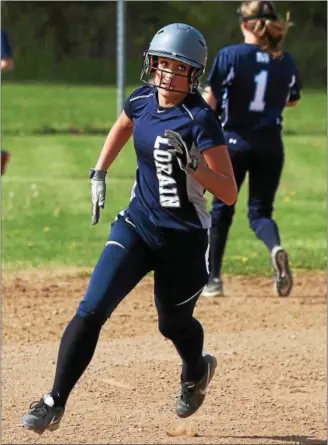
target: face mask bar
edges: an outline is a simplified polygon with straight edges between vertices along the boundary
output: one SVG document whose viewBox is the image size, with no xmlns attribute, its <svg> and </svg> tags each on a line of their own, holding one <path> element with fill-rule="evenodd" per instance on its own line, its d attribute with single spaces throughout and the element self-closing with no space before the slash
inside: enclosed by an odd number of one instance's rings
<svg viewBox="0 0 328 445">
<path fill-rule="evenodd" d="M 203 70 L 199 68 L 195 68 L 190 65 L 191 69 L 187 76 L 183 74 L 173 73 L 169 71 L 158 68 L 158 57 L 149 55 L 147 51 L 144 55 L 144 62 L 142 71 L 140 79 L 142 82 L 156 86 L 157 88 L 161 88 L 169 91 L 183 93 L 196 93 L 199 83 L 199 77 L 203 74 Z M 180 77 L 188 78 L 189 90 L 179 90 L 171 88 L 172 82 L 175 76 Z M 156 72 L 160 72 L 160 78 L 159 85 L 156 85 L 154 81 L 154 76 Z M 165 81 L 168 85 L 163 85 L 163 74 L 165 73 L 170 74 L 170 79 Z"/>
</svg>

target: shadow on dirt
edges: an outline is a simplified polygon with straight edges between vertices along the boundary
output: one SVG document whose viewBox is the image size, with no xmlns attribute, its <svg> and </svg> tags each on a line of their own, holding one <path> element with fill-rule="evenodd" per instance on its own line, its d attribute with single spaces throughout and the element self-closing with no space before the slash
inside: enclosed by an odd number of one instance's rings
<svg viewBox="0 0 328 445">
<path fill-rule="evenodd" d="M 327 441 L 316 439 L 310 436 L 300 436 L 296 435 L 288 436 L 263 436 L 256 435 L 252 436 L 216 436 L 218 440 L 227 439 L 243 439 L 252 440 L 254 445 L 289 445 L 293 444 L 304 445 L 327 445 Z M 241 443 L 237 442 L 232 444 L 229 443 L 229 445 L 245 445 Z M 260 442 L 261 439 L 267 440 L 265 444 Z M 272 442 L 268 443 L 269 440 L 272 440 Z"/>
</svg>

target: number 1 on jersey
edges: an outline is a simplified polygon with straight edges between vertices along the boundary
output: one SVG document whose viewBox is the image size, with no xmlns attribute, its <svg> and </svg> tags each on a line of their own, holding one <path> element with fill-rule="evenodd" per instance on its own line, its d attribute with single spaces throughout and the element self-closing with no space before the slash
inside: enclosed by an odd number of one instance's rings
<svg viewBox="0 0 328 445">
<path fill-rule="evenodd" d="M 264 110 L 265 106 L 264 98 L 266 90 L 268 75 L 268 71 L 264 70 L 262 70 L 259 74 L 255 76 L 254 80 L 256 84 L 255 94 L 254 95 L 254 99 L 250 102 L 249 109 L 251 111 L 257 111 L 259 112 Z"/>
</svg>

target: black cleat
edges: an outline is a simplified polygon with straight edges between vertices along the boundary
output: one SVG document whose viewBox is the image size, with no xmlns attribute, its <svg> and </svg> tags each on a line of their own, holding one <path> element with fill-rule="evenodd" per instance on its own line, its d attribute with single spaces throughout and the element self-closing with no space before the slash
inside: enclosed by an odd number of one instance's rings
<svg viewBox="0 0 328 445">
<path fill-rule="evenodd" d="M 204 401 L 206 394 L 208 386 L 215 372 L 217 365 L 217 361 L 215 357 L 209 354 L 204 354 L 204 359 L 206 367 L 205 373 L 202 379 L 198 382 L 181 382 L 181 390 L 178 397 L 176 408 L 176 413 L 178 417 L 184 418 L 188 417 L 192 415 L 200 408 Z"/>
<path fill-rule="evenodd" d="M 65 410 L 64 407 L 58 407 L 54 406 L 54 401 L 50 394 L 46 394 L 41 398 L 39 402 L 33 402 L 30 407 L 27 413 L 22 416 L 21 421 L 21 426 L 33 431 L 40 435 L 44 433 L 45 430 L 53 431 L 58 429 Z"/>
</svg>

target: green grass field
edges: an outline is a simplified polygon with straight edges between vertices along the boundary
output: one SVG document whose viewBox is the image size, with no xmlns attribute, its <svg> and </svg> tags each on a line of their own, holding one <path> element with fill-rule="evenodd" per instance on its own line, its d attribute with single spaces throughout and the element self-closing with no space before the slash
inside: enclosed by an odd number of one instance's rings
<svg viewBox="0 0 328 445">
<path fill-rule="evenodd" d="M 91 227 L 91 209 L 88 171 L 95 163 L 108 130 L 114 121 L 116 113 L 116 88 L 81 86 L 19 84 L 3 83 L 2 88 L 2 146 L 10 151 L 12 156 L 6 173 L 2 180 L 2 268 L 50 267 L 65 266 L 94 266 L 109 233 L 111 221 L 128 203 L 136 166 L 132 142 L 124 148 L 108 175 L 108 186 L 106 208 L 98 225 Z M 285 131 L 286 163 L 276 203 L 275 217 L 280 227 L 283 243 L 289 251 L 293 268 L 306 269 L 326 269 L 326 93 L 318 91 L 305 91 L 301 105 L 295 109 L 287 110 L 285 114 Z M 235 274 L 270 274 L 269 263 L 266 250 L 249 229 L 246 215 L 247 183 L 241 193 L 225 256 L 224 272 Z"/>
</svg>

